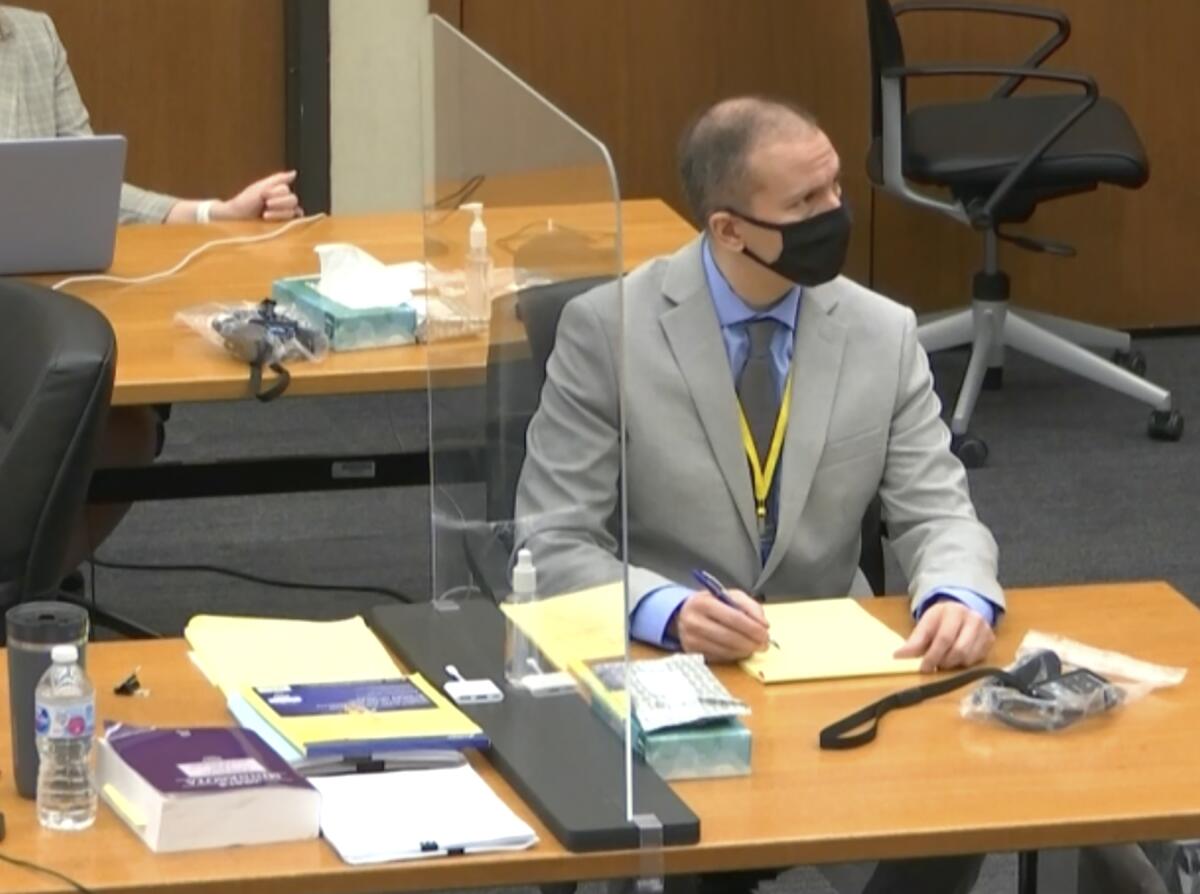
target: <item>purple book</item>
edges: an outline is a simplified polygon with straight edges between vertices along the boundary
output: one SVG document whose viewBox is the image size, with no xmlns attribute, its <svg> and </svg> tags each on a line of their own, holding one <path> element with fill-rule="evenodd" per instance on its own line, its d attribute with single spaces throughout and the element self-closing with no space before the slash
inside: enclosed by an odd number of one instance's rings
<svg viewBox="0 0 1200 894">
<path fill-rule="evenodd" d="M 319 828 L 320 794 L 253 732 L 239 728 L 150 728 L 110 724 L 99 743 L 98 775 L 102 797 L 154 851 L 172 851 L 315 838 Z"/>
<path fill-rule="evenodd" d="M 106 738 L 118 757 L 161 792 L 182 793 L 288 785 L 308 788 L 308 783 L 279 756 L 253 731 L 240 728 L 211 727 L 158 729 L 114 724 L 106 729 Z"/>
</svg>

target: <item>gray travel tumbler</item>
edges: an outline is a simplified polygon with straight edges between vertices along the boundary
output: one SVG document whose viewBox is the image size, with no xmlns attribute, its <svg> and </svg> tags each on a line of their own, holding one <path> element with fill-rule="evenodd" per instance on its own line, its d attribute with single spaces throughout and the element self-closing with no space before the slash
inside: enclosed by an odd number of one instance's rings
<svg viewBox="0 0 1200 894">
<path fill-rule="evenodd" d="M 60 644 L 77 645 L 81 667 L 85 665 L 85 649 L 89 626 L 88 613 L 82 608 L 71 604 L 58 602 L 28 602 L 12 607 L 6 614 L 9 691 L 13 770 L 17 791 L 22 797 L 35 798 L 39 763 L 35 740 L 34 707 L 35 688 L 51 662 L 50 654 L 53 646 Z"/>
</svg>

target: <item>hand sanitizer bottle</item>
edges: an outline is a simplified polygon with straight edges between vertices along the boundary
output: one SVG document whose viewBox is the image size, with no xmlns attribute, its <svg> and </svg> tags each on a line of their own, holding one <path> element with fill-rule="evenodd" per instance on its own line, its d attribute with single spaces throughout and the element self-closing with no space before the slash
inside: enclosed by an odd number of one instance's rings
<svg viewBox="0 0 1200 894">
<path fill-rule="evenodd" d="M 535 656 L 535 648 L 523 631 L 506 614 L 505 674 L 510 684 L 521 686 L 526 678 L 540 672 Z M 512 571 L 512 592 L 508 600 L 512 604 L 530 603 L 536 599 L 536 570 L 533 564 L 530 550 L 521 548 L 518 552 L 517 562 Z"/>
<path fill-rule="evenodd" d="M 483 204 L 479 202 L 461 204 L 460 209 L 471 212 L 474 216 L 469 232 L 469 245 L 465 267 L 466 295 L 465 316 L 473 323 L 486 323 L 490 318 L 490 306 L 489 285 L 491 266 L 491 260 L 488 251 L 488 236 L 486 227 L 483 221 Z"/>
</svg>

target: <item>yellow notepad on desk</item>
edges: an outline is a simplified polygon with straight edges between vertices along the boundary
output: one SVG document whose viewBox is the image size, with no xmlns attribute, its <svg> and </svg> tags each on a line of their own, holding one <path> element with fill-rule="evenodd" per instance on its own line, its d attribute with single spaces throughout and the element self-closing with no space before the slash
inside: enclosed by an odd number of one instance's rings
<svg viewBox="0 0 1200 894">
<path fill-rule="evenodd" d="M 915 673 L 920 669 L 920 659 L 897 659 L 892 655 L 906 640 L 875 618 L 854 599 L 844 597 L 770 604 L 764 607 L 773 639 L 778 644 L 743 661 L 741 665 L 746 672 L 765 683 L 770 683 L 894 674 Z"/>
<path fill-rule="evenodd" d="M 197 664 L 210 681 L 230 695 L 247 685 L 260 685 L 393 679 L 403 676 L 389 653 L 360 616 L 337 621 L 313 621 L 206 615 L 197 615 L 190 620 L 185 630 L 185 637 L 193 651 Z"/>
<path fill-rule="evenodd" d="M 569 670 L 575 662 L 620 656 L 626 653 L 625 628 L 625 598 L 621 583 L 613 583 L 524 603 L 503 603 L 500 608 L 559 670 Z"/>
</svg>

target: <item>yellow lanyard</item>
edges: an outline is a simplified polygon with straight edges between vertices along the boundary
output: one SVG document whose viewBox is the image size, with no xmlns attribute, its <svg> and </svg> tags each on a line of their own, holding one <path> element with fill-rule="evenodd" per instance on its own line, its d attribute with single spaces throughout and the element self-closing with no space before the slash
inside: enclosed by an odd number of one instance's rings
<svg viewBox="0 0 1200 894">
<path fill-rule="evenodd" d="M 750 427 L 739 401 L 739 419 L 743 446 L 750 465 L 760 537 L 764 534 L 767 520 L 767 503 L 773 480 L 781 453 L 789 415 L 792 379 L 790 371 L 785 386 L 766 460 L 765 467 L 761 465 Z"/>
</svg>

